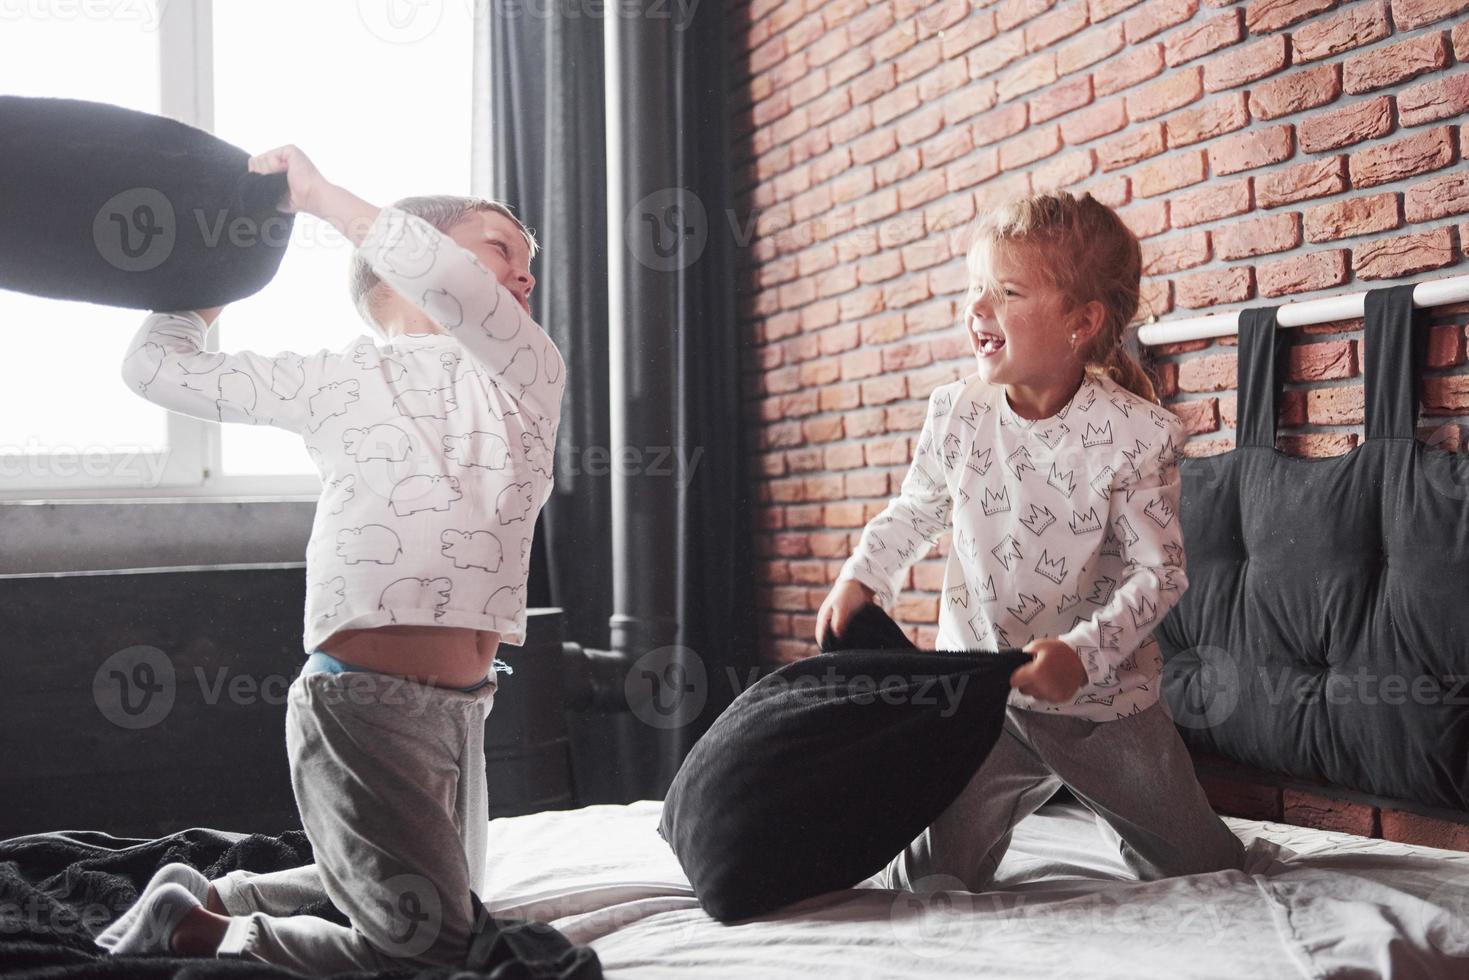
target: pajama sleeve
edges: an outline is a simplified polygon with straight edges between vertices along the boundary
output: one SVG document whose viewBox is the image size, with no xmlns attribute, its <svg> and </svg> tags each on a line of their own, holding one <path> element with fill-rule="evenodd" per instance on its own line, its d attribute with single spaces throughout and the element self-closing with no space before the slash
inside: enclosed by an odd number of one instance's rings
<svg viewBox="0 0 1469 980">
<path fill-rule="evenodd" d="M 382 280 L 428 315 L 462 344 L 492 383 L 555 427 L 565 383 L 565 363 L 548 334 L 527 314 L 510 292 L 475 255 L 425 220 L 395 207 L 382 207 L 357 250 L 360 256 Z"/>
<path fill-rule="evenodd" d="M 911 464 L 897 496 L 865 526 L 856 549 L 840 571 L 837 583 L 853 578 L 871 588 L 882 606 L 891 608 L 907 570 L 927 553 L 940 534 L 950 526 L 952 500 L 940 454 L 935 403 L 936 392 L 930 398 L 926 417 Z"/>
<path fill-rule="evenodd" d="M 1181 494 L 1177 448 L 1183 445 L 1185 436 L 1181 421 L 1171 416 L 1162 443 L 1139 455 L 1134 466 L 1121 466 L 1110 493 L 1108 541 L 1118 548 L 1126 569 L 1122 582 L 1115 584 L 1110 599 L 1089 617 L 1058 637 L 1077 651 L 1085 667 L 1090 684 L 1101 689 L 1118 686 L 1118 667 L 1146 640 L 1187 588 L 1182 530 L 1178 516 Z"/>
<path fill-rule="evenodd" d="M 324 349 L 308 356 L 284 351 L 271 357 L 253 352 L 225 353 L 203 349 L 208 327 L 196 311 L 151 313 L 129 345 L 120 373 L 127 386 L 142 397 L 166 409 L 205 420 L 270 425 L 298 433 L 312 431 L 357 398 L 356 380 L 325 384 L 331 352 Z"/>
</svg>

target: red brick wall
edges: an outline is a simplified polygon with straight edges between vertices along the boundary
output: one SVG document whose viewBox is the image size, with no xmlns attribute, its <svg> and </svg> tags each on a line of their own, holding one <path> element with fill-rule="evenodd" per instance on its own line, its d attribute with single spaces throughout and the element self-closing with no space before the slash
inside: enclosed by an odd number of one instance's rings
<svg viewBox="0 0 1469 980">
<path fill-rule="evenodd" d="M 964 280 L 961 231 L 987 198 L 1051 186 L 1084 189 L 1115 207 L 1143 241 L 1145 313 L 1161 317 L 1461 272 L 1469 231 L 1469 180 L 1460 161 L 1469 89 L 1469 0 L 1144 0 L 1009 0 L 941 3 L 753 0 L 733 5 L 737 216 L 754 235 L 742 254 L 742 312 L 749 340 L 745 387 L 755 427 L 762 621 L 766 656 L 783 660 L 811 653 L 815 611 L 864 524 L 898 490 L 931 389 L 968 371 L 972 361 L 955 316 Z M 1282 420 L 1282 449 L 1313 455 L 1336 454 L 1357 443 L 1362 415 L 1359 320 L 1300 330 Z M 1190 454 L 1216 453 L 1233 445 L 1235 362 L 1233 337 L 1152 348 L 1160 394 L 1191 426 Z M 1469 374 L 1465 367 L 1465 307 L 1445 311 L 1433 334 L 1423 434 L 1459 446 L 1459 421 L 1469 417 Z M 911 574 L 898 617 L 921 644 L 934 638 L 946 538 Z"/>
<path fill-rule="evenodd" d="M 915 0 L 751 0 L 731 3 L 736 216 L 754 235 L 742 251 L 741 316 L 747 332 L 746 391 L 754 427 L 762 645 L 767 658 L 785 660 L 811 654 L 815 612 L 864 525 L 899 488 L 931 389 L 971 370 L 972 359 L 955 318 L 964 283 L 961 230 L 990 197 L 1056 186 L 1083 189 L 1116 208 L 1142 240 L 1145 266 L 1143 316 L 1174 316 L 1462 273 L 1469 230 L 1469 180 L 1460 157 L 1469 144 L 1469 0 L 984 0 L 926 3 Z M 1360 438 L 1363 398 L 1359 320 L 1306 328 L 1293 351 L 1280 440 L 1284 451 L 1327 456 L 1348 450 Z M 1188 422 L 1190 455 L 1212 454 L 1233 446 L 1235 355 L 1233 337 L 1152 348 L 1150 359 L 1164 403 Z M 1465 305 L 1438 313 L 1425 386 L 1424 438 L 1458 449 L 1469 408 Z M 912 571 L 897 616 L 920 645 L 934 641 L 947 536 Z"/>
</svg>

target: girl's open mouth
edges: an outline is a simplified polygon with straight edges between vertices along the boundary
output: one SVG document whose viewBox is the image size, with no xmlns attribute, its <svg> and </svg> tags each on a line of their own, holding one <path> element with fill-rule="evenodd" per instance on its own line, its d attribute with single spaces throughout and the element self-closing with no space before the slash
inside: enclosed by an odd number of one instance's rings
<svg viewBox="0 0 1469 980">
<path fill-rule="evenodd" d="M 976 349 L 978 354 L 983 357 L 987 357 L 996 353 L 1005 346 L 1005 339 L 998 335 L 982 332 L 976 332 Z"/>
</svg>

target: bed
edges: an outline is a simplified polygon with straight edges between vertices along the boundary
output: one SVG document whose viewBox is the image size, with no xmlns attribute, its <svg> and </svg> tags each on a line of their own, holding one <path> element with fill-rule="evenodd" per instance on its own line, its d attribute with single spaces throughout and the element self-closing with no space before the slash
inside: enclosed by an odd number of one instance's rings
<svg viewBox="0 0 1469 980">
<path fill-rule="evenodd" d="M 721 925 L 702 912 L 673 854 L 656 832 L 661 803 L 646 801 L 500 818 L 490 822 L 487 905 L 495 916 L 548 922 L 573 943 L 593 949 L 607 978 L 690 980 L 809 978 L 1085 977 L 1094 980 L 1376 978 L 1439 980 L 1469 977 L 1469 854 L 1263 821 L 1224 817 L 1247 846 L 1246 869 L 1139 883 L 1101 837 L 1095 816 L 1075 802 L 1053 802 L 1018 824 L 992 890 L 978 894 L 937 886 L 922 892 L 891 891 L 868 882 L 734 925 Z M 104 923 L 131 900 L 120 879 L 137 887 L 162 862 L 181 859 L 204 869 L 240 866 L 263 870 L 309 861 L 309 846 L 299 831 L 271 837 L 194 829 L 149 842 L 83 832 L 30 835 L 0 845 L 0 975 L 52 980 L 100 975 L 203 978 L 241 975 L 241 964 L 159 957 L 108 963 L 90 945 L 85 923 Z M 294 974 L 262 966 L 245 968 L 251 976 L 288 978 Z M 444 978 L 452 971 L 426 971 L 418 976 Z"/>
<path fill-rule="evenodd" d="M 1222 818 L 1247 844 L 1247 869 L 1139 883 L 1105 843 L 1093 814 L 1075 802 L 1050 803 L 1019 824 L 991 891 L 980 894 L 940 889 L 924 894 L 886 890 L 867 883 L 790 907 L 779 914 L 726 927 L 702 913 L 671 851 L 655 832 L 661 804 L 648 800 L 625 806 L 598 806 L 491 821 L 490 910 L 549 922 L 574 942 L 591 945 L 609 978 L 967 977 L 1208 978 L 1469 978 L 1469 854 L 1236 817 Z"/>
</svg>

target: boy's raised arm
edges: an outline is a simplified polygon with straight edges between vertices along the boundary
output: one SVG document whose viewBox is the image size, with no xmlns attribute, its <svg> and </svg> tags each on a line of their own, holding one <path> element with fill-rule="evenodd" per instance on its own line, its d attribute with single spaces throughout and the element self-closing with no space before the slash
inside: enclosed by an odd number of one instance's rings
<svg viewBox="0 0 1469 980">
<path fill-rule="evenodd" d="M 213 352 L 203 349 L 208 329 L 205 316 L 217 315 L 218 310 L 159 312 L 149 314 L 128 346 L 120 373 L 129 388 L 147 400 L 175 412 L 206 420 L 272 425 L 297 433 L 312 431 L 356 397 L 355 381 L 342 382 L 340 386 L 324 384 L 326 349 L 307 356 L 284 351 L 271 357 L 248 351 L 233 353 Z"/>
<path fill-rule="evenodd" d="M 379 211 L 358 247 L 358 252 L 382 280 L 430 316 L 435 322 L 458 339 L 496 385 L 544 419 L 557 419 L 564 387 L 565 364 L 550 337 L 521 306 L 514 296 L 474 254 L 424 219 L 389 206 Z"/>
</svg>

